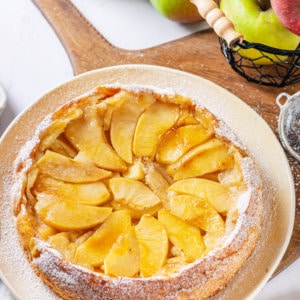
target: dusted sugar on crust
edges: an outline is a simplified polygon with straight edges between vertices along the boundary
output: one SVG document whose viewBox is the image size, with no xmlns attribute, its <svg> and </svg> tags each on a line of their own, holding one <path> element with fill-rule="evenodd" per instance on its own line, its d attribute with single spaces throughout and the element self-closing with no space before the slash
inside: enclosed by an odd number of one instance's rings
<svg viewBox="0 0 300 300">
<path fill-rule="evenodd" d="M 238 271 L 253 251 L 259 237 L 262 214 L 261 183 L 259 174 L 252 159 L 230 129 L 207 110 L 186 97 L 153 88 L 100 86 L 61 107 L 45 119 L 36 130 L 36 135 L 21 150 L 16 163 L 17 180 L 12 192 L 15 200 L 14 211 L 21 244 L 28 259 L 38 276 L 59 296 L 66 299 L 205 299 L 221 291 Z"/>
</svg>

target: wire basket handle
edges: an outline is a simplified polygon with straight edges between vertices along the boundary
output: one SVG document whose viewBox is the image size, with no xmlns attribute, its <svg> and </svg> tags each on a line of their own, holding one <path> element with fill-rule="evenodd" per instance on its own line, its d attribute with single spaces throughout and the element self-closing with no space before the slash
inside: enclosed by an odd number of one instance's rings
<svg viewBox="0 0 300 300">
<path fill-rule="evenodd" d="M 227 43 L 230 48 L 238 42 L 242 42 L 243 38 L 243 35 L 235 31 L 233 23 L 229 20 L 219 8 L 215 1 L 211 0 L 190 0 L 190 2 L 194 4 L 198 9 L 199 13 L 214 30 L 219 37 L 224 39 Z"/>
</svg>

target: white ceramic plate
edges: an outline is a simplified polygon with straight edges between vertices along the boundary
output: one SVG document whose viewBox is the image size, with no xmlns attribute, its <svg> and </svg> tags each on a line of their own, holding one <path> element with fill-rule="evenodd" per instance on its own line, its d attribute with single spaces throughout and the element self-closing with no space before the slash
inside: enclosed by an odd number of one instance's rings
<svg viewBox="0 0 300 300">
<path fill-rule="evenodd" d="M 294 185 L 290 169 L 285 155 L 277 139 L 265 121 L 255 112 L 242 101 L 229 92 L 206 80 L 197 76 L 172 69 L 147 65 L 123 65 L 96 70 L 76 77 L 46 94 L 17 118 L 3 136 L 0 142 L 0 161 L 1 165 L 0 202 L 1 233 L 0 248 L 0 276 L 16 297 L 23 300 L 28 299 L 57 299 L 52 293 L 33 273 L 19 246 L 12 211 L 12 205 L 10 197 L 10 188 L 13 181 L 12 168 L 13 163 L 20 149 L 33 135 L 37 125 L 41 122 L 44 117 L 64 103 L 98 85 L 105 84 L 114 84 L 152 86 L 156 88 L 168 89 L 193 99 L 200 104 L 206 107 L 219 118 L 225 121 L 233 130 L 254 158 L 262 174 L 264 182 L 264 219 L 262 227 L 262 235 L 258 245 L 253 254 L 224 291 L 217 295 L 213 299 L 241 299 L 252 298 L 259 292 L 275 270 L 283 256 L 290 240 L 294 223 L 295 201 Z"/>
</svg>

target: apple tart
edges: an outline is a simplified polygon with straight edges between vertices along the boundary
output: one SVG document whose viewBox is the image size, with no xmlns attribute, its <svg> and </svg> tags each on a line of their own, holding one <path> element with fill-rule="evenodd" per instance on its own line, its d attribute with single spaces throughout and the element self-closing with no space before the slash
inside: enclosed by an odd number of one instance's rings
<svg viewBox="0 0 300 300">
<path fill-rule="evenodd" d="M 259 237 L 262 214 L 261 183 L 259 174 L 251 157 L 229 128 L 205 108 L 188 98 L 166 91 L 143 87 L 126 87 L 100 86 L 69 102 L 47 117 L 36 130 L 36 135 L 22 149 L 16 163 L 17 180 L 14 191 L 16 223 L 22 247 L 35 272 L 54 292 L 64 299 L 205 299 L 221 291 L 238 271 L 253 251 Z"/>
</svg>

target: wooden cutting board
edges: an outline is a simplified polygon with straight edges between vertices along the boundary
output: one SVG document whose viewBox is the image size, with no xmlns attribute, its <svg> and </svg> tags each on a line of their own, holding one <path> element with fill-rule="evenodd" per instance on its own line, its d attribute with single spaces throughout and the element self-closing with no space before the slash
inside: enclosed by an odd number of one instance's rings
<svg viewBox="0 0 300 300">
<path fill-rule="evenodd" d="M 177 69 L 195 74 L 207 79 L 230 91 L 244 101 L 258 113 L 269 125 L 278 137 L 277 129 L 279 109 L 275 103 L 276 96 L 283 91 L 291 95 L 300 90 L 300 82 L 283 88 L 268 87 L 248 82 L 242 77 L 233 71 L 221 53 L 218 38 L 212 30 L 199 32 L 178 40 L 170 42 L 148 49 L 131 51 L 118 48 L 113 46 L 89 23 L 69 0 L 32 0 L 42 12 L 53 28 L 64 46 L 72 65 L 75 76 L 76 75 L 95 69 L 114 65 L 135 63 L 159 65 Z M 300 163 L 287 154 L 294 177 L 296 192 L 296 215 L 293 235 L 286 253 L 275 273 L 277 274 L 300 256 Z"/>
</svg>

